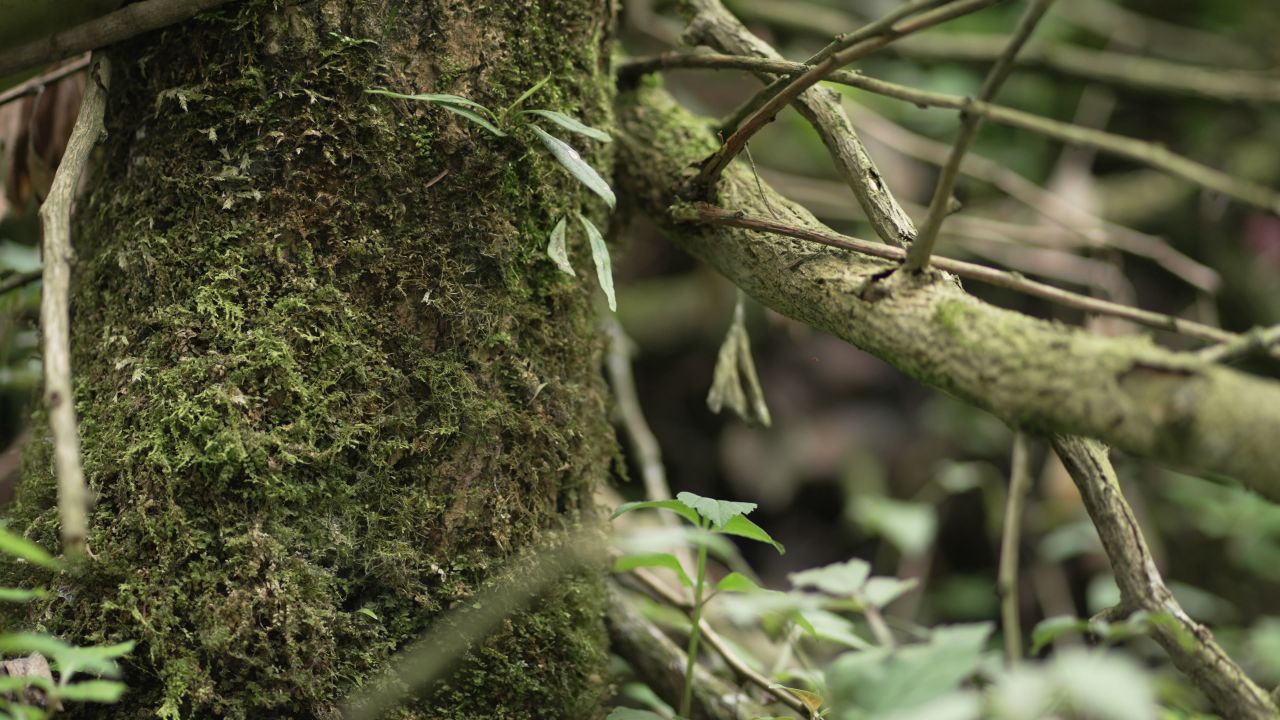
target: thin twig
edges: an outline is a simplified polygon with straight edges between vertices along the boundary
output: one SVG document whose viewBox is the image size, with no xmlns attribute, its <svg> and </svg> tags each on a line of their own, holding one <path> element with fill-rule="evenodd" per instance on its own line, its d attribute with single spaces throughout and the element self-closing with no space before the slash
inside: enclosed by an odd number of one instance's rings
<svg viewBox="0 0 1280 720">
<path fill-rule="evenodd" d="M 230 0 L 143 0 L 111 13 L 41 39 L 0 52 L 0 78 L 36 66 L 56 61 L 125 40 L 146 32 L 174 24 L 223 4 Z"/>
<path fill-rule="evenodd" d="M 672 497 L 661 455 L 661 449 L 643 413 L 640 403 L 631 366 L 631 342 L 616 319 L 610 314 L 607 327 L 610 340 L 606 363 L 608 375 L 623 428 L 632 444 L 645 488 L 646 499 L 655 501 L 668 500 Z"/>
<path fill-rule="evenodd" d="M 70 235 L 70 216 L 76 188 L 94 146 L 105 134 L 103 120 L 111 67 L 107 56 L 98 56 L 95 61 L 66 150 L 54 176 L 49 194 L 40 211 L 43 234 L 43 290 L 41 298 L 41 325 L 44 343 L 43 352 L 45 385 L 44 398 L 53 439 L 62 540 L 67 555 L 83 555 L 87 546 L 87 518 L 89 497 L 84 478 L 71 378 L 69 290 L 73 254 Z"/>
<path fill-rule="evenodd" d="M 698 174 L 691 183 L 691 192 L 696 196 L 705 197 L 712 189 L 723 171 L 751 137 L 773 119 L 776 114 L 803 92 L 839 68 L 872 53 L 899 38 L 990 6 L 1003 0 L 957 0 L 935 10 L 918 15 L 897 25 L 888 24 L 880 32 L 834 54 L 819 64 L 811 67 L 778 92 L 742 122 L 719 149 L 703 162 Z"/>
<path fill-rule="evenodd" d="M 915 225 L 893 196 L 844 109 L 841 95 L 827 88 L 813 87 L 798 95 L 794 104 L 795 109 L 817 132 L 832 159 L 841 178 L 852 191 L 877 236 L 887 243 L 905 248 L 916 235 Z M 752 33 L 717 0 L 685 0 L 686 12 L 691 12 L 686 36 L 689 41 L 709 45 L 724 53 L 775 60 L 783 59 L 774 48 Z M 763 82 L 769 82 L 773 76 L 758 72 L 757 77 Z"/>
<path fill-rule="evenodd" d="M 958 276 L 1024 293 L 1083 311 L 1126 319 L 1146 326 L 1218 343 L 1237 339 L 1235 334 L 1208 325 L 1082 295 L 1028 279 L 1017 274 L 950 258 L 937 258 L 932 262 L 935 267 Z M 779 234 L 893 261 L 903 261 L 908 251 L 883 244 L 776 222 L 763 218 L 747 216 L 702 203 L 678 206 L 674 216 L 676 220 L 700 222 Z"/>
<path fill-rule="evenodd" d="M 1222 362 L 1235 359 L 1250 353 L 1268 351 L 1280 344 L 1280 324 L 1266 328 L 1255 328 L 1239 336 L 1234 340 L 1202 349 L 1199 353 L 1199 357 L 1208 362 Z"/>
<path fill-rule="evenodd" d="M 90 53 L 86 52 L 74 61 L 32 78 L 9 89 L 0 94 L 0 106 L 29 95 L 37 94 L 45 87 L 81 70 L 87 67 L 90 61 Z"/>
<path fill-rule="evenodd" d="M 1280 193 L 1263 185 L 1235 177 L 1172 152 L 1158 144 L 1079 126 L 1006 107 L 962 97 L 922 90 L 868 77 L 856 72 L 837 71 L 823 79 L 924 107 L 946 108 L 980 115 L 992 122 L 1033 132 L 1070 144 L 1094 148 L 1111 155 L 1147 165 L 1252 206 L 1280 215 Z M 625 78 L 662 69 L 681 68 L 733 69 L 791 75 L 805 72 L 806 66 L 798 63 L 705 53 L 667 53 L 662 55 L 626 62 L 618 72 Z"/>
<path fill-rule="evenodd" d="M 961 126 L 947 162 L 943 168 L 928 209 L 927 217 L 908 253 L 904 268 L 912 272 L 919 272 L 927 268 L 942 223 L 948 212 L 947 207 L 959 173 L 960 165 L 969 146 L 976 137 L 983 120 L 982 115 L 962 113 Z M 1010 41 L 984 79 L 977 97 L 978 101 L 991 101 L 1011 71 L 1016 55 L 1029 39 L 1032 32 L 1054 0 L 1033 0 L 1021 17 Z"/>
<path fill-rule="evenodd" d="M 998 570 L 997 591 L 1000 598 L 1005 652 L 1008 665 L 1013 668 L 1019 665 L 1023 653 L 1021 633 L 1019 584 L 1018 579 L 1021 524 L 1023 509 L 1030 486 L 1030 473 L 1026 434 L 1019 430 L 1014 434 L 1009 487 L 1007 497 Z"/>
<path fill-rule="evenodd" d="M 13 274 L 3 278 L 0 282 L 0 295 L 7 293 L 13 290 L 21 288 L 43 277 L 43 269 L 36 270 Z"/>
<path fill-rule="evenodd" d="M 803 700 L 785 688 L 780 687 L 768 678 L 760 674 L 738 656 L 728 644 L 711 626 L 706 620 L 699 620 L 702 639 L 718 654 L 739 678 L 756 686 L 792 709 L 797 711 L 808 717 L 810 713 Z M 670 605 L 687 613 L 692 612 L 693 607 L 690 601 L 650 572 L 642 568 L 631 570 L 629 574 L 660 599 Z"/>
<path fill-rule="evenodd" d="M 1086 509 L 1097 530 L 1121 593 L 1121 604 L 1116 615 L 1125 616 L 1138 611 L 1158 614 L 1163 620 L 1149 624 L 1151 635 L 1166 651 L 1176 667 L 1207 695 L 1224 717 L 1245 720 L 1273 720 L 1280 715 L 1276 703 L 1265 690 L 1257 686 L 1214 640 L 1209 630 L 1190 618 L 1167 588 L 1153 560 L 1137 520 L 1123 496 L 1105 446 L 1096 441 L 1076 437 L 1053 436 L 1053 446 L 1079 490 Z"/>
</svg>

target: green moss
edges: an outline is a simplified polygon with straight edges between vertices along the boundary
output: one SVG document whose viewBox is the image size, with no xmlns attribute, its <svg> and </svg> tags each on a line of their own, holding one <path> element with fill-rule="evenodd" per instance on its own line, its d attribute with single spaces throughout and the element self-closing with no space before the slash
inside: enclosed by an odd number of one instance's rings
<svg viewBox="0 0 1280 720">
<path fill-rule="evenodd" d="M 934 311 L 934 322 L 953 334 L 961 330 L 967 324 L 973 313 L 973 309 L 963 302 L 946 300 L 939 302 Z"/>
<path fill-rule="evenodd" d="M 377 676 L 392 653 L 423 633 L 437 613 L 467 599 L 504 559 L 552 529 L 591 519 L 591 490 L 614 452 L 600 382 L 590 285 L 557 272 L 542 251 L 558 216 L 595 203 L 552 161 L 513 140 L 498 140 L 437 107 L 368 96 L 365 88 L 453 92 L 499 108 L 544 76 L 553 76 L 535 105 L 575 112 L 591 123 L 609 124 L 602 9 L 587 1 L 477 3 L 474 14 L 445 3 L 329 2 L 277 10 L 268 2 L 245 3 L 203 22 L 154 35 L 121 48 L 101 182 L 80 215 L 74 347 L 86 471 L 99 500 L 90 528 L 95 561 L 24 620 L 38 628 L 84 642 L 136 639 L 128 699 L 101 717 L 332 717 L 349 690 Z M 484 645 L 440 693 L 402 712 L 421 718 L 591 717 L 597 704 L 603 654 L 598 580 L 583 576 L 565 584 Z M 52 548 L 57 528 L 47 441 L 35 441 L 12 522 Z M 23 567 L 7 567 L 4 584 L 46 582 Z"/>
</svg>

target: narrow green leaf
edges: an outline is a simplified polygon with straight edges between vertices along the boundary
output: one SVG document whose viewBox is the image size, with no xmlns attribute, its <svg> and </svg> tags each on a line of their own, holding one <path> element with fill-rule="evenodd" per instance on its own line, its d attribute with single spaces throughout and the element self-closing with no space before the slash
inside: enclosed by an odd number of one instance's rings
<svg viewBox="0 0 1280 720">
<path fill-rule="evenodd" d="M 71 646 L 50 636 L 33 633 L 6 633 L 0 635 L 0 653 L 26 655 L 36 651 L 47 658 L 52 658 L 68 650 Z"/>
<path fill-rule="evenodd" d="M 679 514 L 691 523 L 698 524 L 698 516 L 693 509 L 676 500 L 664 500 L 660 501 L 641 501 L 624 503 L 616 508 L 609 519 L 615 519 L 621 515 L 639 509 L 663 509 L 672 511 Z"/>
<path fill-rule="evenodd" d="M 674 555 L 667 553 L 649 553 L 651 554 L 626 555 L 619 557 L 615 562 L 613 569 L 614 573 L 620 573 L 643 567 L 660 567 L 669 569 L 675 572 L 681 583 L 687 587 L 693 587 L 693 583 L 679 561 Z"/>
<path fill-rule="evenodd" d="M 375 621 L 379 621 L 377 614 L 370 609 L 366 607 L 360 607 L 356 612 L 369 618 Z"/>
<path fill-rule="evenodd" d="M 543 87 L 550 80 L 552 76 L 548 75 L 525 91 L 505 109 L 504 114 L 508 114 Z"/>
<path fill-rule="evenodd" d="M 723 533 L 745 538 L 772 545 L 780 554 L 785 554 L 785 549 L 783 545 L 775 540 L 765 531 L 752 521 L 742 515 L 731 518 L 719 531 Z"/>
<path fill-rule="evenodd" d="M 109 703 L 117 703 L 124 693 L 126 688 L 125 684 L 121 682 L 105 680 L 86 680 L 71 684 L 62 688 L 58 692 L 58 697 L 63 700 L 86 702 Z"/>
<path fill-rule="evenodd" d="M 531 114 L 548 119 L 566 130 L 583 135 L 607 144 L 613 140 L 606 132 L 587 125 L 572 117 L 556 111 L 541 109 L 526 110 L 521 114 Z"/>
<path fill-rule="evenodd" d="M 750 513 L 758 506 L 754 503 L 727 501 L 708 498 L 686 491 L 677 494 L 677 500 L 695 511 L 702 517 L 709 521 L 718 529 L 723 529 L 726 523 L 735 517 Z"/>
<path fill-rule="evenodd" d="M 561 271 L 571 276 L 576 276 L 568 258 L 566 244 L 566 218 L 561 217 L 553 229 L 547 249 L 547 254 Z"/>
<path fill-rule="evenodd" d="M 717 592 L 733 592 L 744 593 L 759 592 L 764 590 L 748 577 L 737 572 L 731 572 L 723 577 L 716 585 Z"/>
<path fill-rule="evenodd" d="M 669 720 L 663 716 L 654 712 L 646 710 L 640 710 L 629 708 L 614 708 L 605 720 Z"/>
<path fill-rule="evenodd" d="M 606 296 L 610 310 L 616 312 L 617 307 L 612 275 L 610 255 L 606 244 L 602 235 L 593 223 L 586 217 L 579 212 L 578 218 L 586 231 L 588 236 L 599 283 Z"/>
<path fill-rule="evenodd" d="M 494 118 L 493 113 L 486 107 L 479 103 L 458 95 L 429 93 L 408 95 L 381 89 L 367 89 L 366 93 L 386 96 L 401 99 L 418 101 L 447 106 L 461 106 L 474 108 Z"/>
<path fill-rule="evenodd" d="M 32 590 L 15 588 L 0 587 L 0 602 L 19 603 L 25 603 L 32 600 L 50 597 L 51 593 L 42 589 L 36 589 Z"/>
<path fill-rule="evenodd" d="M 452 105 L 443 104 L 439 106 L 444 109 L 459 115 L 486 129 L 497 137 L 505 137 L 507 134 L 492 123 L 477 113 L 465 108 Z"/>
<path fill-rule="evenodd" d="M 1064 615 L 1047 618 L 1039 622 L 1032 631 L 1032 645 L 1029 652 L 1033 655 L 1037 654 L 1059 637 L 1070 632 L 1086 632 L 1089 628 L 1089 620 Z"/>
<path fill-rule="evenodd" d="M 584 161 L 576 150 L 562 140 L 548 133 L 536 125 L 528 125 L 561 165 L 565 167 L 572 175 L 605 201 L 611 209 L 616 208 L 616 197 L 606 181 L 590 165 Z"/>
<path fill-rule="evenodd" d="M 770 689 L 784 689 L 789 691 L 799 698 L 804 704 L 811 714 L 817 713 L 823 705 L 823 698 L 818 694 L 810 691 L 774 683 L 770 685 Z"/>
<path fill-rule="evenodd" d="M 13 532 L 6 528 L 0 527 L 0 553 L 6 554 L 52 570 L 61 570 L 61 564 L 45 550 L 33 542 Z"/>
</svg>

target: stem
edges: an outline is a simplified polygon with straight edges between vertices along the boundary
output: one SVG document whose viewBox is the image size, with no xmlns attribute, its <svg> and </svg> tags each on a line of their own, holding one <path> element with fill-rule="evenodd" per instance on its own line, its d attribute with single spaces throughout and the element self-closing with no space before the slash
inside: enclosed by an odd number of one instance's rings
<svg viewBox="0 0 1280 720">
<path fill-rule="evenodd" d="M 1026 435 L 1020 430 L 1015 432 L 1012 455 L 1010 485 L 1007 498 L 999 563 L 997 586 L 1000 599 L 1006 660 L 1010 667 L 1017 667 L 1021 660 L 1022 648 L 1018 585 L 1018 563 L 1022 513 L 1030 484 Z"/>
<path fill-rule="evenodd" d="M 701 616 L 703 604 L 703 594 L 707 553 L 707 547 L 705 543 L 699 546 L 697 561 L 694 594 L 694 602 L 691 614 L 691 627 L 687 653 L 687 660 L 684 689 L 680 706 L 680 715 L 685 718 L 690 717 L 693 692 L 693 681 L 698 647 L 701 631 Z M 700 521 L 699 527 L 705 529 L 705 522 Z"/>
</svg>

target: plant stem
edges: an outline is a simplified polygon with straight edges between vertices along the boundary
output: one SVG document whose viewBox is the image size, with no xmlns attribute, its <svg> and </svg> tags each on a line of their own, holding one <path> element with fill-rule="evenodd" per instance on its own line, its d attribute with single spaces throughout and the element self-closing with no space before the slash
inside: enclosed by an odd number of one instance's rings
<svg viewBox="0 0 1280 720">
<path fill-rule="evenodd" d="M 1020 429 L 1015 432 L 1011 464 L 1011 476 L 1007 499 L 1003 528 L 997 587 L 1000 598 L 1006 659 L 1009 667 L 1015 667 L 1021 662 L 1022 652 L 1021 624 L 1019 609 L 1018 576 L 1018 561 L 1022 514 L 1030 484 L 1030 469 L 1028 465 L 1027 437 Z"/>
<path fill-rule="evenodd" d="M 680 706 L 680 715 L 685 718 L 689 718 L 691 709 L 694 673 L 701 628 L 701 616 L 703 604 L 703 594 L 707 553 L 707 547 L 704 543 L 699 546 L 697 561 L 694 594 L 694 602 L 691 615 L 691 626 L 687 654 L 687 660 L 684 689 Z M 706 522 L 699 522 L 699 528 L 703 527 Z"/>
</svg>

